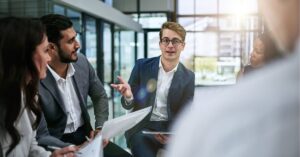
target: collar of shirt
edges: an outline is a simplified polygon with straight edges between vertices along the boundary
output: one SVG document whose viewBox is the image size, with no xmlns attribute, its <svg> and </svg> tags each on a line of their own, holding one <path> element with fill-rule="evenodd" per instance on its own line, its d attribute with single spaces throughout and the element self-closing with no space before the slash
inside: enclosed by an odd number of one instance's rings
<svg viewBox="0 0 300 157">
<path fill-rule="evenodd" d="M 71 62 L 68 67 L 67 73 L 67 77 L 72 77 L 75 73 L 75 69 L 73 65 L 72 64 Z M 48 68 L 56 81 L 57 81 L 61 79 L 65 79 L 61 77 L 48 65 L 47 66 Z"/>
<path fill-rule="evenodd" d="M 175 67 L 176 68 L 174 68 L 170 71 L 165 73 L 167 73 L 169 73 L 176 72 L 178 68 L 178 66 L 179 62 Z M 163 68 L 161 60 L 161 56 L 160 58 L 159 63 L 159 68 L 162 68 L 164 72 L 166 71 L 163 69 Z"/>
</svg>

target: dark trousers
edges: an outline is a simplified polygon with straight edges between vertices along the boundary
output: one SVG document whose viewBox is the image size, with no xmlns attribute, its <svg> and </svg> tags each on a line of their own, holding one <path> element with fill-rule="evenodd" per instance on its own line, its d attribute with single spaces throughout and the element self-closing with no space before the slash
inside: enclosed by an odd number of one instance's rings
<svg viewBox="0 0 300 157">
<path fill-rule="evenodd" d="M 104 149 L 104 157 L 131 157 L 133 156 L 126 151 L 114 143 L 113 142 L 109 142 L 109 143 Z"/>
<path fill-rule="evenodd" d="M 167 129 L 167 123 L 165 122 L 149 122 L 149 124 L 143 129 L 139 131 L 132 135 L 129 141 L 129 144 L 131 148 L 132 154 L 135 157 L 156 157 L 157 153 L 159 149 L 164 148 L 164 145 L 160 143 L 155 139 L 154 135 L 146 134 L 142 133 L 143 130 L 148 131 L 166 131 Z"/>
<path fill-rule="evenodd" d="M 87 136 L 84 129 L 84 125 L 80 127 L 74 132 L 65 134 L 64 134 L 61 139 L 62 141 L 70 143 L 77 145 L 81 145 L 82 144 L 86 141 L 86 137 L 84 136 Z"/>
<path fill-rule="evenodd" d="M 76 131 L 72 133 L 66 134 L 63 135 L 61 140 L 65 142 L 71 143 L 77 145 L 79 145 L 85 142 L 86 140 L 85 136 L 88 136 L 85 134 L 84 127 L 79 127 Z M 117 145 L 112 142 L 108 142 L 110 143 L 105 147 L 103 151 L 104 151 L 104 157 L 133 157 L 129 153 Z"/>
</svg>

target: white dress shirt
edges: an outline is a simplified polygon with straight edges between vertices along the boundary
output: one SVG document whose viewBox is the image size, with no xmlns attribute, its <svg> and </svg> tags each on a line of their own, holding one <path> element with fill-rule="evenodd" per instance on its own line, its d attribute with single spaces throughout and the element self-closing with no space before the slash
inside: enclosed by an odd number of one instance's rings
<svg viewBox="0 0 300 157">
<path fill-rule="evenodd" d="M 159 70 L 157 84 L 157 88 L 155 102 L 150 120 L 151 121 L 166 121 L 168 120 L 167 105 L 167 101 L 170 85 L 171 85 L 174 74 L 176 71 L 178 67 L 178 63 L 175 68 L 168 72 L 165 71 L 163 67 L 161 62 L 161 58 L 160 57 L 159 66 Z"/>
<path fill-rule="evenodd" d="M 49 65 L 48 67 L 50 71 L 55 79 L 57 84 L 65 106 L 65 109 L 67 113 L 67 124 L 64 133 L 71 133 L 76 131 L 84 123 L 81 115 L 82 113 L 79 100 L 73 85 L 72 78 L 75 72 L 75 70 L 72 64 L 69 64 L 66 78 L 64 78 L 60 77 Z"/>
</svg>

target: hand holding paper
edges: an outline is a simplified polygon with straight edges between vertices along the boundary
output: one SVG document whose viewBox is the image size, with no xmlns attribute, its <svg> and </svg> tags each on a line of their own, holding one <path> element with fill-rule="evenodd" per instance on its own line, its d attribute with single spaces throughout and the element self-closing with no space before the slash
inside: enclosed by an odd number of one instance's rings
<svg viewBox="0 0 300 157">
<path fill-rule="evenodd" d="M 102 138 L 101 134 L 100 136 L 97 136 L 87 144 L 83 146 L 82 147 L 77 153 L 76 151 L 76 157 L 88 157 L 92 156 L 97 157 L 103 157 L 102 139 Z"/>
<path fill-rule="evenodd" d="M 77 157 L 87 157 L 91 156 L 98 157 L 103 157 L 103 151 L 102 144 L 103 140 L 109 139 L 124 132 L 133 127 L 146 117 L 150 112 L 151 111 L 151 107 L 147 107 L 147 108 L 127 114 L 128 115 L 121 116 L 111 120 L 106 121 L 103 126 L 103 127 L 100 133 L 98 133 L 94 139 L 90 141 L 87 145 L 83 146 L 76 154 Z"/>
</svg>

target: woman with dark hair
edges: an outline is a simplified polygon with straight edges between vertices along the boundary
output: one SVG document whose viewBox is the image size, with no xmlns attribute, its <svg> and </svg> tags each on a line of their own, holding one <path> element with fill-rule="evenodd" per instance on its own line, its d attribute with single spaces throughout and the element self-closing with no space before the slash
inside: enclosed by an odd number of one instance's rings
<svg viewBox="0 0 300 157">
<path fill-rule="evenodd" d="M 46 68 L 48 63 L 51 59 L 48 53 L 48 40 L 45 34 L 45 29 L 40 21 L 23 18 L 10 17 L 0 18 L 0 141 L 2 148 L 2 155 L 11 157 L 32 156 L 30 157 L 59 156 L 74 156 L 74 152 L 78 148 L 74 147 L 67 147 L 53 152 L 53 153 L 45 151 L 42 147 L 38 146 L 35 137 L 37 127 L 41 118 L 41 111 L 37 97 L 39 80 L 46 77 Z"/>
<path fill-rule="evenodd" d="M 246 75 L 254 70 L 258 69 L 262 67 L 267 63 L 281 56 L 280 54 L 281 54 L 275 45 L 274 41 L 272 39 L 267 32 L 262 34 L 260 34 L 255 40 L 253 45 L 253 49 L 251 53 L 250 60 L 250 65 L 248 65 L 244 67 L 240 70 L 238 74 L 238 78 L 239 78 L 244 75 Z"/>
</svg>

